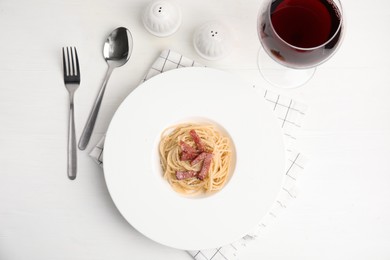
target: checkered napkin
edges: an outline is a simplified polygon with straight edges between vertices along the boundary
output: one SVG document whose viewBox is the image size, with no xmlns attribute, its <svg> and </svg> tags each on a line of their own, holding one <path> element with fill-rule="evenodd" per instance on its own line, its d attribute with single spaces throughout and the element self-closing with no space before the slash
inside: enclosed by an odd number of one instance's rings
<svg viewBox="0 0 390 260">
<path fill-rule="evenodd" d="M 301 127 L 301 123 L 306 111 L 306 106 L 294 100 L 267 90 L 261 90 L 257 88 L 259 91 L 263 91 L 266 102 L 272 109 L 276 118 L 277 118 L 284 136 L 286 147 L 286 156 L 287 160 L 285 173 L 286 177 L 282 189 L 270 211 L 259 223 L 252 231 L 242 238 L 230 244 L 216 248 L 203 250 L 187 251 L 195 260 L 229 260 L 238 259 L 238 253 L 239 249 L 245 247 L 252 241 L 262 234 L 266 229 L 277 217 L 282 210 L 286 208 L 289 202 L 297 196 L 296 182 L 303 171 L 306 160 L 301 154 L 293 149 L 296 138 L 296 133 Z M 157 75 L 169 70 L 184 67 L 197 67 L 204 66 L 171 50 L 164 50 L 154 63 L 143 79 L 141 83 Z M 89 154 L 99 165 L 103 166 L 104 136 Z"/>
</svg>

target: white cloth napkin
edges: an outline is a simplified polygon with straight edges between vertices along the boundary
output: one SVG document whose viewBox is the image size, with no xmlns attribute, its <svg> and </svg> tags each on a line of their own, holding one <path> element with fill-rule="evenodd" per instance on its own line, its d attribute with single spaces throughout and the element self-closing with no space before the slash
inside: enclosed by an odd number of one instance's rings
<svg viewBox="0 0 390 260">
<path fill-rule="evenodd" d="M 238 252 L 240 248 L 247 246 L 248 243 L 263 233 L 265 228 L 279 215 L 280 211 L 285 209 L 290 200 L 296 198 L 296 184 L 307 160 L 298 152 L 294 150 L 294 144 L 296 141 L 296 133 L 301 128 L 302 120 L 306 111 L 306 106 L 303 104 L 287 97 L 272 92 L 267 90 L 261 90 L 257 88 L 259 91 L 263 91 L 265 100 L 271 107 L 275 116 L 278 120 L 284 136 L 286 147 L 286 158 L 287 160 L 285 173 L 286 177 L 282 189 L 270 211 L 259 223 L 251 232 L 239 240 L 227 245 L 222 245 L 218 248 L 203 250 L 187 251 L 195 260 L 229 260 L 238 259 Z M 184 67 L 204 66 L 180 54 L 170 50 L 164 50 L 156 60 L 143 79 L 141 83 L 149 79 L 154 76 L 169 70 Z M 99 165 L 103 166 L 104 136 L 89 154 Z"/>
</svg>

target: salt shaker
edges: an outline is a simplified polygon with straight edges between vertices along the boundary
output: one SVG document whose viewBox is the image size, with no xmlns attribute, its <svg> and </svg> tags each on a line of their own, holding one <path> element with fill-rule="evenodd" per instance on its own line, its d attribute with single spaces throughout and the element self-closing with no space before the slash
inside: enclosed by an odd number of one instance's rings
<svg viewBox="0 0 390 260">
<path fill-rule="evenodd" d="M 233 47 L 233 42 L 232 31 L 224 24 L 220 22 L 216 21 L 209 21 L 198 28 L 195 32 L 193 37 L 193 41 L 194 47 L 198 54 L 202 57 L 209 60 L 216 60 L 221 59 L 228 55 L 232 51 Z"/>
</svg>

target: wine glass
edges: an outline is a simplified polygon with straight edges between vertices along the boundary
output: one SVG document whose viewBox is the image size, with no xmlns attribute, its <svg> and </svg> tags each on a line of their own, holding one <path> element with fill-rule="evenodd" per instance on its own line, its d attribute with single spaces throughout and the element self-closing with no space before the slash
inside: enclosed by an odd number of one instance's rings
<svg viewBox="0 0 390 260">
<path fill-rule="evenodd" d="M 258 16 L 257 27 L 258 34 L 262 47 L 259 52 L 258 61 L 259 69 L 264 78 L 272 84 L 280 87 L 289 88 L 301 86 L 311 79 L 317 66 L 330 58 L 339 47 L 343 37 L 344 32 L 342 6 L 340 0 L 266 0 L 261 8 Z"/>
</svg>

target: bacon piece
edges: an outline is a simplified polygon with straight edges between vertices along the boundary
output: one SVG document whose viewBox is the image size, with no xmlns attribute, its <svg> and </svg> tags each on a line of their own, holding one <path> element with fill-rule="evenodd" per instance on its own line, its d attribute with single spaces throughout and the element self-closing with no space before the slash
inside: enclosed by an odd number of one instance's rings
<svg viewBox="0 0 390 260">
<path fill-rule="evenodd" d="M 199 153 L 198 152 L 197 150 L 188 144 L 183 141 L 180 141 L 180 145 L 182 152 L 180 160 L 185 161 L 193 160 L 193 159 L 197 157 Z"/>
<path fill-rule="evenodd" d="M 182 180 L 190 178 L 196 176 L 198 172 L 194 171 L 177 171 L 176 173 L 176 177 L 178 180 Z"/>
<path fill-rule="evenodd" d="M 198 155 L 198 153 L 187 153 L 183 152 L 181 155 L 180 160 L 183 161 L 191 161 L 197 157 Z"/>
<path fill-rule="evenodd" d="M 198 175 L 197 176 L 198 179 L 203 180 L 207 177 L 210 167 L 213 156 L 213 154 L 211 153 L 206 153 L 206 157 L 204 159 L 202 167 Z"/>
<path fill-rule="evenodd" d="M 193 165 L 197 164 L 205 159 L 208 153 L 204 152 L 202 152 L 202 153 L 198 155 L 195 159 L 191 161 L 191 162 L 192 167 Z"/>
<path fill-rule="evenodd" d="M 191 131 L 189 132 L 195 143 L 197 147 L 200 152 L 204 152 L 205 151 L 205 147 L 201 139 L 198 134 L 197 134 L 195 130 L 191 129 L 193 130 L 189 130 Z"/>
<path fill-rule="evenodd" d="M 198 153 L 198 151 L 194 148 L 188 144 L 183 141 L 180 141 L 180 147 L 182 151 L 182 152 L 189 153 Z"/>
</svg>

